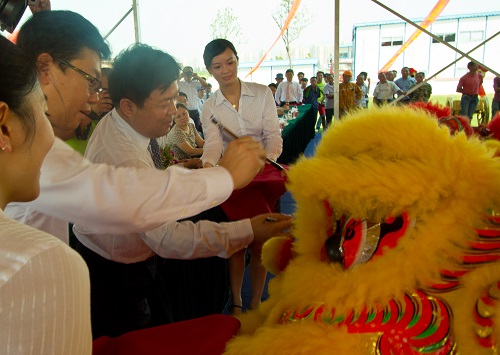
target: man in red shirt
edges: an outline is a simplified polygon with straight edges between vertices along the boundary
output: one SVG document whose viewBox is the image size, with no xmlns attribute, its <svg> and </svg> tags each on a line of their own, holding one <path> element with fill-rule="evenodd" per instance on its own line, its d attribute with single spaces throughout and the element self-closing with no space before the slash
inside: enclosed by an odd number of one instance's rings
<svg viewBox="0 0 500 355">
<path fill-rule="evenodd" d="M 472 116 L 476 109 L 478 101 L 479 88 L 483 81 L 482 75 L 477 72 L 478 68 L 477 64 L 473 62 L 469 62 L 467 66 L 469 72 L 460 78 L 457 87 L 456 91 L 462 93 L 460 115 L 468 117 L 472 120 Z"/>
</svg>

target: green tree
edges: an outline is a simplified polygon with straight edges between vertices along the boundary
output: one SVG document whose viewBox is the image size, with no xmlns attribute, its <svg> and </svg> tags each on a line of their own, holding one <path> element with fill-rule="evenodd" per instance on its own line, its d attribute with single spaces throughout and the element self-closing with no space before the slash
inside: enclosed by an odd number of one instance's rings
<svg viewBox="0 0 500 355">
<path fill-rule="evenodd" d="M 218 10 L 217 13 L 210 26 L 210 34 L 212 39 L 222 38 L 229 40 L 236 46 L 239 44 L 241 35 L 241 28 L 238 23 L 238 17 L 233 14 L 233 8 L 225 8 L 222 10 Z"/>
<path fill-rule="evenodd" d="M 310 14 L 307 8 L 301 7 L 300 14 L 298 10 L 296 15 L 293 19 L 288 27 L 283 34 L 282 37 L 290 64 L 290 68 L 292 68 L 291 47 L 291 43 L 300 37 L 301 31 L 311 23 L 311 19 Z M 281 31 L 283 28 L 291 7 L 292 7 L 293 0 L 281 0 L 279 7 L 275 11 L 272 16 L 275 22 Z"/>
</svg>

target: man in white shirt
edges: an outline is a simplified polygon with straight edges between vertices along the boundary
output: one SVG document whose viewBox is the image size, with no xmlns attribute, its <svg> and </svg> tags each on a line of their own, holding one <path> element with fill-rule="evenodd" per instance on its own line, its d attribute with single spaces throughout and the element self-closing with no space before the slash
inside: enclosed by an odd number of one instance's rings
<svg viewBox="0 0 500 355">
<path fill-rule="evenodd" d="M 90 111 L 90 104 L 97 102 L 100 87 L 101 59 L 109 56 L 110 51 L 95 26 L 78 14 L 67 11 L 44 11 L 29 19 L 20 30 L 17 43 L 31 60 L 36 61 L 39 71 L 39 80 L 48 103 L 48 117 L 57 137 L 42 166 L 40 183 L 41 187 L 40 197 L 31 203 L 8 204 L 5 213 L 13 218 L 54 235 L 68 243 L 68 221 L 95 228 L 105 233 L 115 233 L 144 232 L 155 228 L 166 222 L 193 215 L 219 204 L 229 197 L 233 189 L 246 185 L 264 165 L 265 153 L 260 145 L 249 139 L 232 141 L 217 168 L 192 171 L 180 169 L 170 169 L 159 171 L 151 169 L 117 168 L 102 164 L 92 164 L 62 141 L 73 136 L 76 128 Z M 178 190 L 179 182 L 188 187 L 187 192 Z"/>
<path fill-rule="evenodd" d="M 373 94 L 373 98 L 374 104 L 379 105 L 379 106 L 388 103 L 393 102 L 395 93 L 402 94 L 402 91 L 394 82 L 387 80 L 386 76 L 382 71 L 378 75 L 379 82 L 375 88 Z"/>
<path fill-rule="evenodd" d="M 326 121 L 326 126 L 327 128 L 331 126 L 334 112 L 334 79 L 332 74 L 326 74 L 325 78 L 327 82 L 323 89 L 323 92 L 326 99 L 325 101 Z"/>
<path fill-rule="evenodd" d="M 207 81 L 194 72 L 192 66 L 187 66 L 183 68 L 181 73 L 179 77 L 178 85 L 179 91 L 186 93 L 188 100 L 188 109 L 190 117 L 195 121 L 195 125 L 198 131 L 202 132 L 202 129 L 200 120 L 201 110 L 200 99 L 198 96 L 198 91 L 199 87 L 207 87 Z"/>
<path fill-rule="evenodd" d="M 299 83 L 293 81 L 294 72 L 292 69 L 288 69 L 285 74 L 287 80 L 282 82 L 279 84 L 275 94 L 275 101 L 282 107 L 287 104 L 290 105 L 300 105 L 302 102 L 303 95 L 301 87 Z"/>
<path fill-rule="evenodd" d="M 155 253 L 165 258 L 190 259 L 212 256 L 227 257 L 254 241 L 264 240 L 280 229 L 265 231 L 270 224 L 264 224 L 265 216 L 252 219 L 223 224 L 201 221 L 196 224 L 169 222 L 154 230 L 144 233 L 127 233 L 119 234 L 103 233 L 97 228 L 75 224 L 74 231 L 79 242 L 77 249 L 85 259 L 90 269 L 92 300 L 92 325 L 94 337 L 103 335 L 116 336 L 128 331 L 148 326 L 148 303 L 146 299 L 152 288 L 154 278 L 153 273 L 149 271 L 151 260 Z M 92 162 L 112 165 L 152 169 L 157 168 L 154 155 L 156 139 L 167 134 L 176 110 L 172 103 L 178 95 L 177 80 L 179 69 L 175 59 L 166 53 L 143 44 L 138 44 L 121 53 L 114 63 L 114 68 L 109 80 L 109 90 L 115 108 L 101 120 L 89 141 L 85 155 Z M 285 216 L 274 214 L 272 218 L 279 218 L 276 227 L 288 227 Z M 187 194 L 190 187 L 178 182 L 177 188 Z M 173 206 L 178 202 L 172 201 Z"/>
</svg>

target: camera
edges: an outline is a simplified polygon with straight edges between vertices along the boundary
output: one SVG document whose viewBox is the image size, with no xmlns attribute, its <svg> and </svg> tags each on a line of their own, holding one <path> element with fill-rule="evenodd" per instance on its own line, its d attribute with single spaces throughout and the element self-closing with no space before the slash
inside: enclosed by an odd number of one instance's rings
<svg viewBox="0 0 500 355">
<path fill-rule="evenodd" d="M 6 30 L 11 33 L 12 33 L 19 22 L 25 11 L 28 4 L 27 4 L 26 0 L 0 0 L 0 30 Z M 38 2 L 38 0 L 28 0 L 28 3 L 31 5 Z"/>
</svg>

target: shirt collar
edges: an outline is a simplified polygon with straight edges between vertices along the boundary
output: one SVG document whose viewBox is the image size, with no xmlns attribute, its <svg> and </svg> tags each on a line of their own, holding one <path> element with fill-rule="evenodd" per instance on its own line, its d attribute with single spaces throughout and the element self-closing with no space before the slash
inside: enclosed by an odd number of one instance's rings
<svg viewBox="0 0 500 355">
<path fill-rule="evenodd" d="M 131 141 L 134 144 L 144 150 L 148 150 L 150 139 L 142 135 L 133 129 L 119 114 L 115 107 L 109 114 L 110 118 L 114 121 L 117 127 L 123 132 L 124 132 Z"/>
<path fill-rule="evenodd" d="M 255 94 L 250 86 L 245 82 L 240 80 L 241 86 L 241 96 L 248 96 L 253 97 L 256 95 Z M 216 100 L 215 104 L 218 105 L 222 104 L 222 102 L 226 100 L 221 90 L 219 89 L 214 93 L 215 99 Z"/>
</svg>

